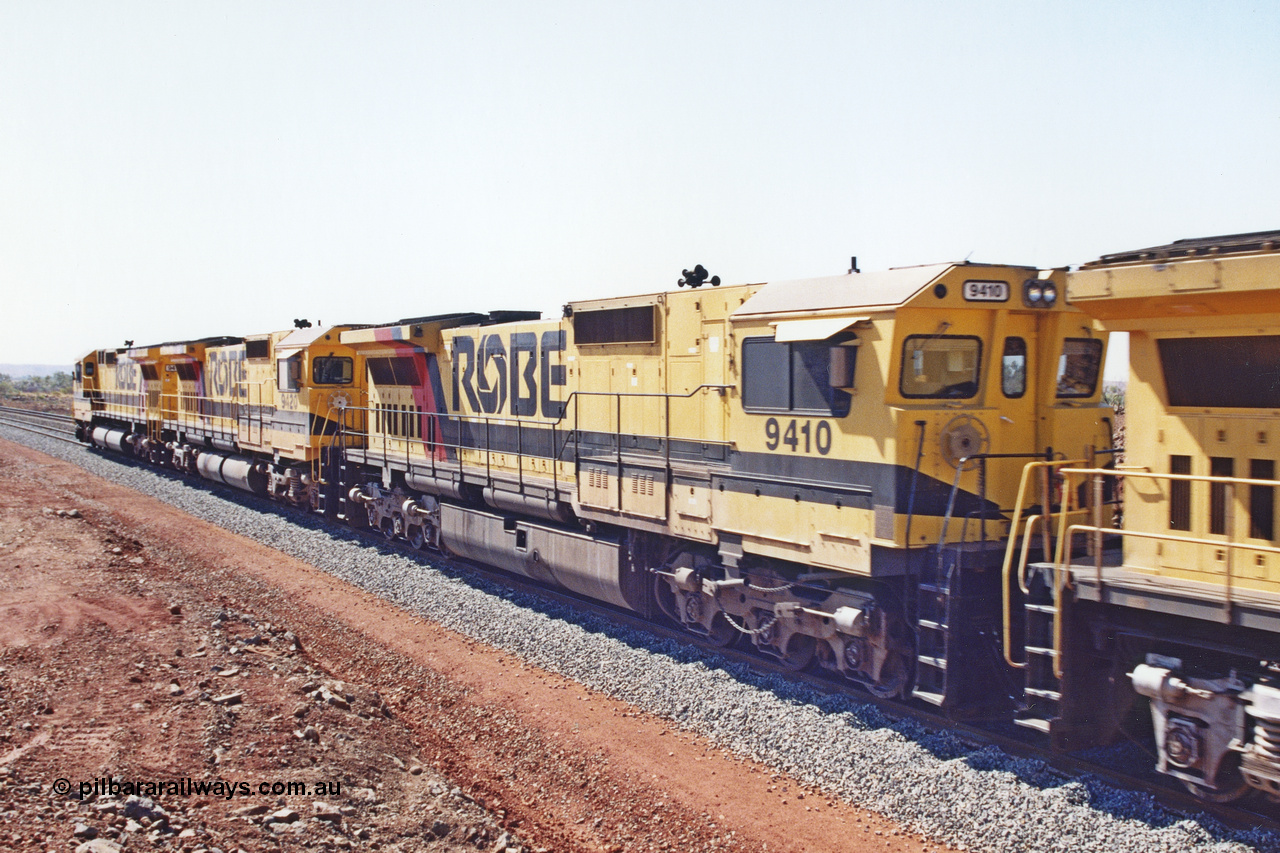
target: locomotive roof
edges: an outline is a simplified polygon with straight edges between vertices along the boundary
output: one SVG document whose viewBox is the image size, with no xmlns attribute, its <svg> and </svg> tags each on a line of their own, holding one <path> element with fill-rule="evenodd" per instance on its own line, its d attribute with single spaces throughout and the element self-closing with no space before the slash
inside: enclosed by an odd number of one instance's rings
<svg viewBox="0 0 1280 853">
<path fill-rule="evenodd" d="M 438 337 L 440 330 L 471 326 L 481 326 L 520 321 L 541 320 L 541 311 L 505 310 L 495 310 L 487 313 L 465 312 L 440 314 L 413 318 L 405 318 L 389 324 L 361 326 L 342 333 L 341 342 L 348 345 L 377 342 L 408 341 L 412 339 L 423 339 L 425 334 Z"/>
<path fill-rule="evenodd" d="M 874 272 L 854 273 L 828 277 L 767 283 L 732 314 L 735 319 L 818 313 L 831 314 L 874 309 L 890 309 L 902 305 L 955 265 L 950 263 L 900 268 Z"/>
<path fill-rule="evenodd" d="M 219 346 L 242 343 L 245 338 L 232 336 L 214 336 L 199 339 L 172 341 L 168 341 L 151 345 L 133 346 L 125 348 L 117 348 L 117 352 L 126 351 L 130 358 L 145 357 L 150 349 L 162 348 L 184 347 L 198 345 L 203 345 L 207 347 Z"/>
<path fill-rule="evenodd" d="M 476 325 L 490 325 L 523 321 L 536 321 L 542 318 L 542 311 L 514 310 L 494 310 L 487 313 L 467 312 L 457 312 L 401 319 L 389 324 L 379 324 L 379 327 L 390 327 L 416 324 L 435 325 L 442 329 Z"/>
<path fill-rule="evenodd" d="M 1120 331 L 1153 319 L 1204 316 L 1244 316 L 1280 313 L 1280 292 L 1273 287 L 1280 260 L 1280 230 L 1176 241 L 1168 245 L 1111 254 L 1067 273 L 1067 298 L 1074 306 Z"/>
<path fill-rule="evenodd" d="M 488 315 L 474 312 L 455 312 L 450 313 L 404 318 L 388 324 L 377 324 L 377 326 L 394 326 L 416 324 L 430 324 L 439 323 L 443 329 L 461 325 L 477 325 L 487 320 Z"/>
<path fill-rule="evenodd" d="M 295 329 L 290 332 L 276 344 L 276 351 L 289 349 L 304 348 L 308 346 L 334 327 L 311 326 L 309 327 Z"/>
<path fill-rule="evenodd" d="M 1280 231 L 1272 230 L 1210 237 L 1181 239 L 1165 245 L 1125 251 L 1103 255 L 1098 260 L 1082 265 L 1082 269 L 1125 264 L 1163 261 L 1249 252 L 1275 251 L 1280 249 Z"/>
</svg>

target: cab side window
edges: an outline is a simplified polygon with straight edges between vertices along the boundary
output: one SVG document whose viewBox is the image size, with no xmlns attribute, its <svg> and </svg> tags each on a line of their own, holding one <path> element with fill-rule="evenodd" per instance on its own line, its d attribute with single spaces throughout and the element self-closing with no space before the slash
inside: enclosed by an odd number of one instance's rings
<svg viewBox="0 0 1280 853">
<path fill-rule="evenodd" d="M 370 384 L 377 386 L 414 386 L 420 384 L 416 366 L 413 359 L 409 357 L 367 358 L 366 364 L 369 375 Z"/>
<path fill-rule="evenodd" d="M 277 368 L 278 390 L 288 392 L 298 391 L 301 377 L 301 353 L 277 360 Z"/>
<path fill-rule="evenodd" d="M 349 357 L 331 357 L 317 357 L 313 359 L 312 370 L 312 380 L 315 385 L 343 385 L 350 384 L 353 379 L 353 359 Z"/>
<path fill-rule="evenodd" d="M 851 396 L 848 391 L 832 386 L 832 344 L 824 341 L 779 342 L 771 338 L 748 338 L 743 341 L 742 401 L 744 410 L 763 412 L 794 412 L 826 416 L 843 417 L 849 413 Z M 843 347 L 838 365 L 848 378 L 836 377 L 840 382 L 851 382 L 856 351 L 854 347 Z"/>
<path fill-rule="evenodd" d="M 1097 339 L 1079 338 L 1068 338 L 1064 340 L 1063 351 L 1059 361 L 1056 396 L 1060 399 L 1067 398 L 1083 398 L 1092 396 L 1096 389 L 1099 374 L 1102 364 L 1102 341 Z"/>
<path fill-rule="evenodd" d="M 1025 340 L 1020 337 L 1009 337 L 1005 339 L 1002 360 L 1002 392 L 1006 398 L 1020 398 L 1025 395 L 1026 387 L 1027 363 L 1027 348 Z"/>
<path fill-rule="evenodd" d="M 967 399 L 978 395 L 982 349 L 981 340 L 975 336 L 911 335 L 904 342 L 900 388 L 902 396 L 908 398 Z"/>
</svg>

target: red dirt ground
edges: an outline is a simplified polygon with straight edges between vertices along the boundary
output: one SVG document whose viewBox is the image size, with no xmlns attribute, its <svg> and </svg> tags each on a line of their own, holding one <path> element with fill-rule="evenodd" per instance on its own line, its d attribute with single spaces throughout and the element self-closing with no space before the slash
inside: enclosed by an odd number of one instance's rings
<svg viewBox="0 0 1280 853">
<path fill-rule="evenodd" d="M 91 837 L 137 849 L 299 850 L 303 849 L 597 851 L 929 851 L 945 849 L 869 812 L 832 800 L 763 765 L 743 760 L 643 712 L 416 617 L 301 562 L 16 444 L 0 440 L 0 849 L 71 851 Z M 166 783 L 220 779 L 247 785 L 232 797 L 163 790 L 152 798 L 160 813 L 119 796 L 75 798 L 81 785 L 105 778 Z M 300 795 L 258 794 L 258 784 L 297 782 L 341 784 L 340 792 Z M 51 792 L 58 778 L 71 782 L 70 796 Z"/>
</svg>

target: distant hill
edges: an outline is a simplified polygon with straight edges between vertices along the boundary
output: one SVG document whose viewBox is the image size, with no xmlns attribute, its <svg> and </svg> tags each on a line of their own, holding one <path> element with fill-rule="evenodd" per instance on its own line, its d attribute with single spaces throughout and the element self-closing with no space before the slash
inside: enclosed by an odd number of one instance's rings
<svg viewBox="0 0 1280 853">
<path fill-rule="evenodd" d="M 71 373 L 73 368 L 70 363 L 54 365 L 42 364 L 0 364 L 0 374 L 4 374 L 13 378 L 19 378 L 37 376 L 51 376 L 58 372 Z"/>
</svg>

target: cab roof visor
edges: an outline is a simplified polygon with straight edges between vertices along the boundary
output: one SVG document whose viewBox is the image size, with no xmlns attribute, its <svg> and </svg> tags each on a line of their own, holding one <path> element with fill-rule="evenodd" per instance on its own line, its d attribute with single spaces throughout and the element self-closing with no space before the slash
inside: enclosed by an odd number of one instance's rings
<svg viewBox="0 0 1280 853">
<path fill-rule="evenodd" d="M 775 341 L 780 342 L 817 341 L 825 340 L 845 330 L 858 323 L 871 320 L 869 316 L 824 317 L 774 321 L 771 325 L 775 328 Z"/>
</svg>

